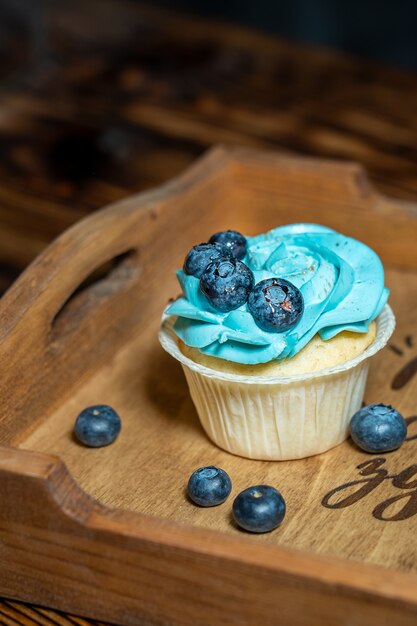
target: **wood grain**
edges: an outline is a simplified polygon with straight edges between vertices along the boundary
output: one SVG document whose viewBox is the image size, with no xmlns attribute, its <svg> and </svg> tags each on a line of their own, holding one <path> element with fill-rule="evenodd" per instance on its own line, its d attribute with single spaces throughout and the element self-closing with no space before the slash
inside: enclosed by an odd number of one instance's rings
<svg viewBox="0 0 417 626">
<path fill-rule="evenodd" d="M 15 626 L 20 623 L 23 626 L 88 626 L 92 624 L 94 626 L 101 626 L 105 624 L 96 620 L 89 620 L 73 615 L 66 614 L 41 607 L 31 606 L 11 600 L 2 600 L 0 608 L 0 623 L 6 626 Z"/>
<path fill-rule="evenodd" d="M 414 470 L 404 478 L 395 478 L 413 462 L 415 441 L 407 442 L 401 450 L 386 457 L 390 477 L 366 498 L 345 509 L 329 509 L 320 504 L 329 491 L 359 477 L 356 466 L 370 458 L 346 443 L 325 455 L 290 463 L 266 463 L 240 459 L 216 449 L 206 438 L 198 424 L 180 369 L 159 347 L 156 336 L 161 312 L 169 297 L 177 295 L 174 269 L 180 265 L 185 249 L 214 231 L 231 226 L 252 234 L 293 218 L 337 225 L 344 219 L 344 232 L 355 235 L 361 227 L 366 241 L 374 242 L 372 226 L 382 219 L 392 236 L 378 241 L 378 249 L 387 266 L 394 306 L 400 321 L 396 344 L 404 337 L 411 354 L 416 321 L 414 308 L 408 305 L 417 297 L 414 242 L 417 232 L 415 205 L 385 198 L 374 190 L 359 167 L 218 148 L 177 179 L 158 190 L 120 202 L 83 221 L 62 235 L 29 267 L 0 303 L 0 363 L 4 369 L 1 442 L 20 446 L 21 450 L 3 448 L 0 457 L 0 524 L 4 562 L 12 563 L 12 570 L 0 570 L 0 590 L 6 595 L 125 624 L 216 624 L 227 615 L 230 623 L 271 624 L 284 615 L 287 624 L 321 624 L 330 614 L 340 624 L 349 610 L 358 624 L 413 623 L 417 617 L 416 558 L 412 541 L 417 516 L 406 511 L 401 522 L 383 522 L 371 513 L 392 495 L 404 494 L 404 500 L 393 505 L 394 517 L 407 500 Z M 288 499 L 288 517 L 281 530 L 254 539 L 234 528 L 228 505 L 207 511 L 188 503 L 184 490 L 187 477 L 197 465 L 216 462 L 231 473 L 235 492 L 256 481 L 276 484 Z M 79 409 L 96 402 L 111 403 L 123 417 L 123 433 L 113 446 L 94 450 L 78 446 L 71 433 Z M 409 417 L 416 400 L 415 379 L 408 382 L 400 393 L 389 386 L 394 370 L 405 362 L 392 350 L 377 358 L 367 399 L 392 402 Z M 67 300 L 74 289 L 97 265 L 127 250 L 136 250 L 110 273 Z M 50 452 L 63 458 L 79 488 L 62 463 Z M 202 589 L 213 600 L 208 608 Z M 174 238 L 172 224 L 182 224 Z M 60 310 L 58 328 L 52 323 Z M 192 209 L 199 206 L 198 221 Z"/>
</svg>

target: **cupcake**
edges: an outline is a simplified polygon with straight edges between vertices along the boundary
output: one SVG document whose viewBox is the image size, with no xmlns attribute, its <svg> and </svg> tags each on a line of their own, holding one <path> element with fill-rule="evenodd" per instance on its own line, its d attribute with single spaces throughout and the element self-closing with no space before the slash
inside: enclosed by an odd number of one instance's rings
<svg viewBox="0 0 417 626">
<path fill-rule="evenodd" d="M 187 255 L 183 268 L 176 273 L 184 294 L 168 306 L 164 313 L 160 335 L 161 345 L 182 364 L 194 403 L 203 427 L 210 438 L 223 449 L 248 458 L 268 460 L 297 459 L 324 452 L 347 438 L 350 417 L 360 408 L 363 399 L 370 358 L 386 344 L 395 327 L 395 319 L 387 301 L 389 293 L 384 286 L 384 271 L 379 257 L 366 245 L 322 225 L 293 223 L 254 237 L 245 237 L 234 230 L 214 234 L 209 242 L 195 246 Z"/>
</svg>

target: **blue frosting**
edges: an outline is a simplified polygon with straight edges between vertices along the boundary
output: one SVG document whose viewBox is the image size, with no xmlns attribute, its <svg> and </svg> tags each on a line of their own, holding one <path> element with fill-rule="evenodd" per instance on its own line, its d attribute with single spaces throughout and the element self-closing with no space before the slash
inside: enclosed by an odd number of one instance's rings
<svg viewBox="0 0 417 626">
<path fill-rule="evenodd" d="M 324 341 L 330 339 L 342 331 L 366 333 L 370 323 L 380 313 L 388 298 L 389 292 L 384 286 L 384 272 L 382 264 L 376 253 L 363 243 L 338 233 L 326 227 L 313 224 L 294 224 L 277 228 L 265 234 L 247 238 L 248 250 L 244 262 L 253 270 L 256 282 L 273 276 L 287 279 L 297 286 L 303 294 L 305 309 L 302 317 L 295 327 L 283 333 L 265 332 L 256 325 L 245 304 L 238 309 L 228 313 L 221 313 L 213 309 L 199 288 L 199 279 L 178 270 L 177 276 L 184 295 L 168 307 L 166 314 L 177 316 L 174 326 L 175 331 L 185 344 L 197 348 L 204 354 L 244 364 L 255 364 L 292 357 L 304 347 L 317 332 Z"/>
</svg>

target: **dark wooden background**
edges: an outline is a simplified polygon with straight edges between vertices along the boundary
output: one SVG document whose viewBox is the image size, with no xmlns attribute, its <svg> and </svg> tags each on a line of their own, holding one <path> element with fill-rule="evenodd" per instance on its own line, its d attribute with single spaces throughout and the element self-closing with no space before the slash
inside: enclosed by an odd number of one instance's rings
<svg viewBox="0 0 417 626">
<path fill-rule="evenodd" d="M 129 0 L 46 0 L 30 3 L 29 21 L 2 22 L 0 29 L 0 291 L 4 291 L 31 260 L 60 232 L 93 210 L 129 194 L 153 187 L 178 173 L 214 143 L 234 144 L 340 159 L 354 159 L 365 165 L 374 184 L 389 195 L 417 201 L 417 77 L 413 74 L 328 52 L 305 48 L 232 27 L 171 16 Z M 93 623 L 44 609 L 36 609 L 8 601 L 0 602 L 0 623 L 12 626 L 19 624 L 49 626 Z"/>
</svg>

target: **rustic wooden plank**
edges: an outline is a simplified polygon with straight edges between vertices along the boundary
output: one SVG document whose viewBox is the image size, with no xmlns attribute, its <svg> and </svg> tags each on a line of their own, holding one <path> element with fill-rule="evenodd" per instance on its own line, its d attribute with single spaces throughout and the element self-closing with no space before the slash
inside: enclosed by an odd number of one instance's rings
<svg viewBox="0 0 417 626">
<path fill-rule="evenodd" d="M 40 607 L 31 606 L 11 600 L 3 600 L 0 604 L 0 621 L 5 616 L 24 626 L 87 626 L 92 623 L 95 626 L 100 626 L 99 622 L 91 620 L 87 620 L 73 615 L 66 615 L 57 611 L 53 611 Z"/>
</svg>

